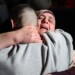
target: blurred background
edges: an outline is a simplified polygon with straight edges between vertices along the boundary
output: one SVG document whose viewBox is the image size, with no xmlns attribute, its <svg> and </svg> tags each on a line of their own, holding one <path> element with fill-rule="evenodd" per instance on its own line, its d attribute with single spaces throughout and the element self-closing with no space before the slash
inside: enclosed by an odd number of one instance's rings
<svg viewBox="0 0 75 75">
<path fill-rule="evenodd" d="M 17 5 L 23 3 L 27 3 L 31 5 L 35 10 L 46 9 L 52 10 L 56 18 L 56 28 L 60 28 L 68 32 L 72 35 L 73 39 L 74 50 L 75 48 L 75 26 L 74 28 L 75 24 L 75 0 L 0 0 L 0 33 L 7 32 L 5 31 L 10 31 L 11 29 L 11 25 L 9 24 L 11 24 L 9 20 L 10 18 L 11 9 Z"/>
</svg>

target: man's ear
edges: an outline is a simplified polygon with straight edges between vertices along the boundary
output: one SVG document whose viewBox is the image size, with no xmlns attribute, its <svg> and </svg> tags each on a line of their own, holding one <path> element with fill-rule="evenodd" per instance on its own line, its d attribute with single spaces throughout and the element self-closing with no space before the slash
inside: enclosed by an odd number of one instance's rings
<svg viewBox="0 0 75 75">
<path fill-rule="evenodd" d="M 11 19 L 12 29 L 15 28 L 15 23 L 16 25 L 15 21 L 16 20 Z"/>
</svg>

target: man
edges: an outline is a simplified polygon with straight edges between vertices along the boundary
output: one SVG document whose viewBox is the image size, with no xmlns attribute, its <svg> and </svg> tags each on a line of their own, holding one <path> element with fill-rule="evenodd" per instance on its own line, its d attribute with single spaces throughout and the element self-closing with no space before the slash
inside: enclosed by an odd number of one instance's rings
<svg viewBox="0 0 75 75">
<path fill-rule="evenodd" d="M 41 62 L 43 61 L 40 61 L 41 57 L 41 49 L 40 51 L 41 44 L 35 43 L 34 45 L 33 43 L 27 44 L 28 43 L 32 40 L 34 40 L 31 42 L 42 42 L 39 34 L 36 34 L 39 32 L 36 30 L 37 26 L 37 16 L 35 12 L 29 5 L 23 4 L 18 6 L 17 5 L 16 10 L 12 15 L 11 18 L 12 16 L 11 23 L 12 21 L 12 26 L 13 30 L 14 30 L 16 31 L 7 32 L 9 33 L 4 33 L 0 35 L 0 49 L 1 47 L 0 56 L 0 62 L 5 63 L 2 65 L 2 69 L 1 67 L 0 71 L 2 71 L 1 74 L 1 75 L 6 74 L 11 75 L 8 73 L 12 73 L 10 71 L 13 71 L 13 74 L 18 75 L 30 75 L 32 73 L 33 75 L 32 71 L 33 73 L 34 71 L 34 75 L 40 73 L 42 67 Z M 16 56 L 14 55 L 15 59 L 13 61 L 13 55 L 12 50 L 14 53 L 14 48 L 12 48 L 18 45 L 20 46 L 19 42 L 20 44 L 21 42 L 22 47 L 21 45 L 22 48 L 20 48 L 19 46 L 18 51 L 20 51 L 22 52 L 18 52 L 16 51 Z M 17 60 L 20 59 L 20 56 L 24 57 L 24 60 L 22 57 L 22 61 Z M 30 68 L 35 68 L 35 65 L 37 68 L 37 64 L 39 68 L 36 69 L 32 69 Z M 37 45 L 40 47 L 35 50 L 35 47 L 37 47 Z M 33 30 L 35 30 L 35 34 L 33 32 Z M 31 37 L 29 41 L 28 37 Z M 17 56 L 18 57 L 16 62 L 16 57 Z M 32 36 L 34 36 L 35 35 L 36 35 L 36 36 L 32 38 Z M 16 12 L 16 14 L 18 15 L 14 16 Z M 29 50 L 26 51 L 26 49 L 29 49 Z M 6 67 L 11 69 L 9 70 L 10 69 L 6 69 L 7 68 Z M 31 35 L 28 33 L 32 33 Z M 39 56 L 40 54 L 40 58 L 39 60 Z M 5 68 L 6 70 L 5 72 L 4 70 Z M 14 11 L 15 9 L 15 8 L 13 9 Z M 33 39 L 35 38 L 36 40 Z M 22 43 L 27 43 L 25 44 Z M 35 60 L 33 59 L 36 58 Z M 35 54 L 35 58 L 34 56 Z M 37 62 L 38 60 L 38 64 Z M 38 69 L 38 71 L 36 70 Z M 29 70 L 30 72 L 28 72 Z M 30 46 L 30 49 L 29 48 Z M 31 49 L 32 48 L 34 49 Z M 32 61 L 33 60 L 35 61 Z M 16 64 L 17 63 L 19 64 Z M 2 70 L 3 69 L 3 72 Z"/>
<path fill-rule="evenodd" d="M 15 10 L 15 8 L 13 9 L 15 12 L 12 13 L 12 20 L 11 18 L 12 28 L 15 29 L 16 29 L 16 31 L 9 32 L 1 34 L 0 35 L 0 49 L 5 47 L 20 43 L 24 43 L 35 42 L 42 42 L 40 37 L 36 29 L 37 25 L 37 17 L 35 11 L 31 8 L 29 8 L 29 5 L 20 5 L 16 8 L 17 9 L 17 10 Z M 15 16 L 16 13 L 17 14 L 19 15 L 17 16 Z M 18 28 L 22 28 L 19 30 L 17 30 Z M 18 11 L 21 13 L 18 14 Z M 29 21 L 28 18 L 28 17 L 30 17 Z M 21 17 L 22 19 L 20 22 Z M 24 21 L 25 18 L 26 21 Z M 19 9 L 18 9 L 17 8 L 21 8 Z M 24 26 L 27 25 L 29 26 Z M 17 18 L 17 22 L 16 20 Z M 30 13 L 31 12 L 33 13 Z M 30 15 L 27 15 L 28 14 Z M 23 17 L 24 16 L 26 17 Z M 31 25 L 32 24 L 34 25 Z"/>
</svg>

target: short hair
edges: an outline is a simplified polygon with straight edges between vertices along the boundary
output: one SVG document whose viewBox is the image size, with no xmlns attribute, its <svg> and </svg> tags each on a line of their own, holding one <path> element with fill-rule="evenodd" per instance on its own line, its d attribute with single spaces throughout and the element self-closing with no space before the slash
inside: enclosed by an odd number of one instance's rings
<svg viewBox="0 0 75 75">
<path fill-rule="evenodd" d="M 12 9 L 11 18 L 16 21 L 16 28 L 20 27 L 24 27 L 22 26 L 26 25 L 30 24 L 35 26 L 36 28 L 37 24 L 37 16 L 35 11 L 30 5 L 26 4 L 22 4 L 18 5 Z"/>
</svg>

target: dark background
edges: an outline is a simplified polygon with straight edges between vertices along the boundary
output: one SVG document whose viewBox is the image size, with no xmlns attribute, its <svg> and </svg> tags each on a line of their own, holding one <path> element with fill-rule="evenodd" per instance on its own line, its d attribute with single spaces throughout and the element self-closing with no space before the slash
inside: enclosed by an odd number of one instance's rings
<svg viewBox="0 0 75 75">
<path fill-rule="evenodd" d="M 54 8 L 56 9 L 52 9 L 55 15 L 56 19 L 56 28 L 60 28 L 68 32 L 72 35 L 73 39 L 74 50 L 75 48 L 75 9 L 73 8 L 65 8 L 59 9 L 61 8 Z"/>
</svg>

